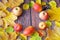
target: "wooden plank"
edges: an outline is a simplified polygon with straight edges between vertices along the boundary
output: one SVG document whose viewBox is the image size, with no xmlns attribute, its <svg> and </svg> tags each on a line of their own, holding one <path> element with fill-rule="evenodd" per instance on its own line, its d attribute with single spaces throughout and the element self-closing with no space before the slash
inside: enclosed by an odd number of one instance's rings
<svg viewBox="0 0 60 40">
<path fill-rule="evenodd" d="M 54 0 L 57 2 L 58 5 L 60 1 L 58 0 Z"/>
<path fill-rule="evenodd" d="M 27 27 L 28 26 L 30 26 L 30 10 L 26 10 L 25 12 L 23 9 L 23 13 L 22 16 L 18 17 L 17 21 L 15 22 L 22 24 L 23 25 L 23 29 Z M 30 0 L 25 0 L 24 4 L 25 3 L 29 3 Z"/>
<path fill-rule="evenodd" d="M 43 2 L 47 2 L 49 0 L 42 0 Z"/>
<path fill-rule="evenodd" d="M 57 4 L 58 8 L 60 5 L 60 0 L 55 0 Z"/>
</svg>

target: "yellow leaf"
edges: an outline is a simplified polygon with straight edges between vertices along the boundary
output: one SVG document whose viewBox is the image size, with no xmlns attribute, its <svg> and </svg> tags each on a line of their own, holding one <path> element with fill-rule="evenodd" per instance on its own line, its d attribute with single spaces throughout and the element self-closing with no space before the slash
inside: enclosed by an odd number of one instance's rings
<svg viewBox="0 0 60 40">
<path fill-rule="evenodd" d="M 36 3 L 41 4 L 41 0 L 36 0 Z"/>
<path fill-rule="evenodd" d="M 24 34 L 20 34 L 20 36 L 21 40 L 27 40 L 27 38 Z"/>
<path fill-rule="evenodd" d="M 58 27 L 60 27 L 60 22 L 55 21 L 55 25 Z"/>
</svg>

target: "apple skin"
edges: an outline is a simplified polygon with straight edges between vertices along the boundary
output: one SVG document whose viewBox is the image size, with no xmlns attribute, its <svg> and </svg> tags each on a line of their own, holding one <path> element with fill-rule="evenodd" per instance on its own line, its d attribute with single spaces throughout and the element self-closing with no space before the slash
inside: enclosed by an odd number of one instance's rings
<svg viewBox="0 0 60 40">
<path fill-rule="evenodd" d="M 39 18 L 42 20 L 47 20 L 48 18 L 49 17 L 47 12 L 43 11 L 39 13 Z"/>
<path fill-rule="evenodd" d="M 33 8 L 35 11 L 40 12 L 42 11 L 42 6 L 40 4 L 36 3 L 34 3 Z"/>
<path fill-rule="evenodd" d="M 19 7 L 15 7 L 12 9 L 12 13 L 17 16 L 20 16 L 22 13 L 22 9 Z"/>
<path fill-rule="evenodd" d="M 44 22 L 40 22 L 39 25 L 39 29 L 44 30 L 47 28 L 47 24 Z"/>
<path fill-rule="evenodd" d="M 14 25 L 14 29 L 16 32 L 20 32 L 22 29 L 22 25 L 17 23 Z"/>
<path fill-rule="evenodd" d="M 23 32 L 24 35 L 27 36 L 31 36 L 35 31 L 35 29 L 31 26 L 29 26 L 26 28 L 25 29 Z"/>
</svg>

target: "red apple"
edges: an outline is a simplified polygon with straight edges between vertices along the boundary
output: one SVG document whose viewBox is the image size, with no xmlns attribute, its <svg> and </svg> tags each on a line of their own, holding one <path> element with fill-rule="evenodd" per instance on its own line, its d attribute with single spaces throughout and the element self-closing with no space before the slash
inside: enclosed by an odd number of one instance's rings
<svg viewBox="0 0 60 40">
<path fill-rule="evenodd" d="M 39 24 L 39 28 L 42 30 L 46 29 L 47 26 L 45 22 L 40 22 Z"/>
<path fill-rule="evenodd" d="M 12 9 L 12 13 L 17 16 L 20 16 L 22 13 L 22 9 L 19 7 L 15 7 Z"/>
<path fill-rule="evenodd" d="M 43 11 L 39 13 L 39 16 L 41 20 L 47 20 L 48 18 L 48 13 L 44 11 Z"/>
<path fill-rule="evenodd" d="M 34 32 L 35 30 L 32 26 L 28 26 L 23 32 L 23 34 L 27 36 L 31 36 Z"/>
<path fill-rule="evenodd" d="M 35 11 L 40 12 L 42 11 L 42 6 L 40 4 L 36 3 L 34 3 L 33 8 Z"/>
<path fill-rule="evenodd" d="M 16 24 L 14 25 L 14 29 L 16 32 L 20 32 L 22 29 L 22 25 L 20 24 Z"/>
</svg>

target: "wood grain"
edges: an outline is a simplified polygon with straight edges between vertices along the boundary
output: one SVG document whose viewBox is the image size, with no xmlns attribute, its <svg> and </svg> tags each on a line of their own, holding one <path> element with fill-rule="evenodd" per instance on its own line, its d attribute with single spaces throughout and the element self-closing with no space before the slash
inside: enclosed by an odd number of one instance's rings
<svg viewBox="0 0 60 40">
<path fill-rule="evenodd" d="M 57 4 L 58 8 L 60 5 L 60 0 L 55 0 Z"/>
</svg>

